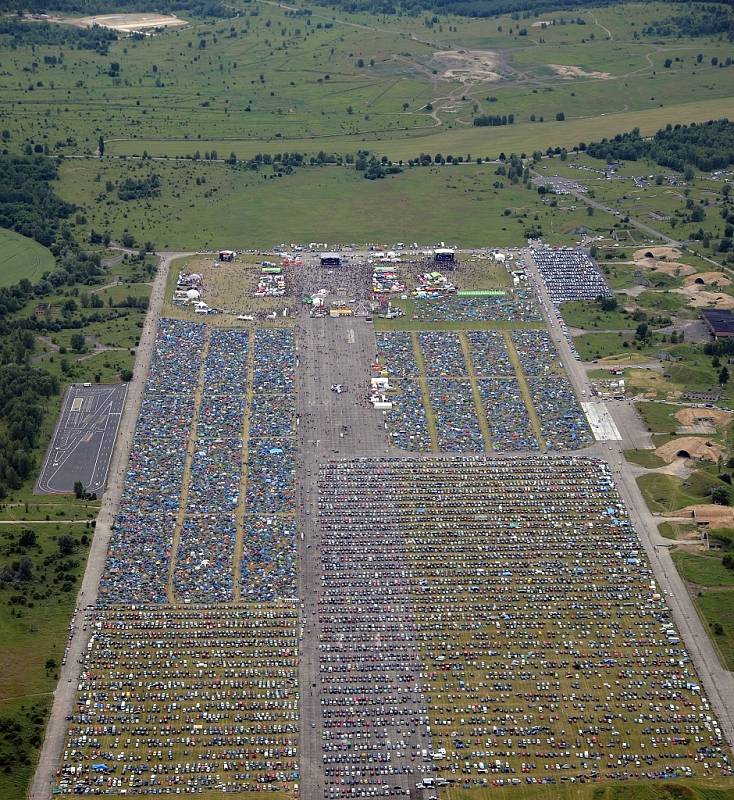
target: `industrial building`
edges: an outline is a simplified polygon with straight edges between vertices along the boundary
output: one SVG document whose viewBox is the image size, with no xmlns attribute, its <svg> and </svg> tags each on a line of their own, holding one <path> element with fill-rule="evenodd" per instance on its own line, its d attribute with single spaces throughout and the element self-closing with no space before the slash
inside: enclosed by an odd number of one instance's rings
<svg viewBox="0 0 734 800">
<path fill-rule="evenodd" d="M 704 309 L 702 312 L 702 320 L 714 338 L 717 339 L 729 338 L 734 336 L 734 312 L 726 310 L 712 309 Z"/>
</svg>

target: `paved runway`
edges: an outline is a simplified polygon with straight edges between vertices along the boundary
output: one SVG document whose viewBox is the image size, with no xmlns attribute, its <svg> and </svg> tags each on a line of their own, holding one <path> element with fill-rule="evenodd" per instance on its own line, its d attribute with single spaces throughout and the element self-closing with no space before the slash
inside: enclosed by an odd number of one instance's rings
<svg viewBox="0 0 734 800">
<path fill-rule="evenodd" d="M 75 483 L 80 480 L 87 492 L 100 494 L 104 489 L 113 448 L 127 392 L 127 384 L 103 385 L 72 384 L 68 389 L 51 443 L 36 488 L 37 493 L 48 494 L 73 492 Z"/>
</svg>

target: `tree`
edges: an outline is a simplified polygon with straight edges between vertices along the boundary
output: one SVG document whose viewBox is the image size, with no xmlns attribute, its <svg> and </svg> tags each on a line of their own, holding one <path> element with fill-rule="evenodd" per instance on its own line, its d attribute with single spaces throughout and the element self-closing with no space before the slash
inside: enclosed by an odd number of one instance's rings
<svg viewBox="0 0 734 800">
<path fill-rule="evenodd" d="M 713 487 L 710 494 L 712 503 L 720 505 L 729 506 L 730 504 L 730 494 L 728 490 L 722 487 Z"/>
<path fill-rule="evenodd" d="M 730 376 L 728 370 L 726 366 L 721 368 L 721 369 L 718 375 L 718 380 L 720 385 L 725 385 L 728 381 Z"/>
<path fill-rule="evenodd" d="M 597 297 L 597 301 L 602 311 L 608 312 L 613 311 L 617 308 L 618 302 L 616 296 L 605 296 L 601 295 Z"/>
<path fill-rule="evenodd" d="M 565 113 L 561 111 L 556 113 L 555 116 L 556 121 L 564 121 L 565 119 Z"/>
<path fill-rule="evenodd" d="M 85 490 L 82 481 L 76 481 L 73 488 L 76 499 L 83 499 L 85 495 Z"/>
<path fill-rule="evenodd" d="M 104 139 L 102 135 L 99 136 L 98 145 L 98 149 L 99 155 L 101 158 L 104 154 L 105 148 L 105 144 Z"/>
<path fill-rule="evenodd" d="M 67 534 L 64 534 L 58 538 L 58 548 L 61 555 L 66 556 L 72 555 L 76 551 L 77 545 L 76 540 L 71 536 Z"/>
<path fill-rule="evenodd" d="M 18 541 L 19 547 L 24 548 L 34 547 L 37 543 L 37 534 L 31 529 L 24 529 L 21 533 Z"/>
<path fill-rule="evenodd" d="M 641 322 L 636 329 L 636 338 L 641 341 L 645 341 L 649 335 L 649 328 L 647 322 Z"/>
<path fill-rule="evenodd" d="M 71 335 L 70 340 L 70 344 L 73 351 L 77 353 L 83 353 L 86 347 L 85 338 L 83 334 L 78 332 Z"/>
<path fill-rule="evenodd" d="M 724 631 L 722 624 L 718 622 L 714 622 L 712 626 L 713 631 L 716 636 L 720 636 L 723 635 Z"/>
</svg>

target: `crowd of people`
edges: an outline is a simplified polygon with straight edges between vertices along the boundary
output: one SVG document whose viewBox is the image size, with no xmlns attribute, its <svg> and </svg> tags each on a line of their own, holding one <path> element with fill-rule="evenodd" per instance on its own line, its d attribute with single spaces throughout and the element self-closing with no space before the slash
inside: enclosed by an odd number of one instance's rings
<svg viewBox="0 0 734 800">
<path fill-rule="evenodd" d="M 293 330 L 285 328 L 257 329 L 255 336 L 253 396 L 258 399 L 252 404 L 248 450 L 247 513 L 265 513 L 293 511 L 295 507 L 295 347 Z"/>
<path fill-rule="evenodd" d="M 413 319 L 431 322 L 451 320 L 460 321 L 511 321 L 518 322 L 541 321 L 541 316 L 537 301 L 531 290 L 521 287 L 506 292 L 480 297 L 460 297 L 454 295 L 438 299 L 415 299 L 414 304 Z"/>
<path fill-rule="evenodd" d="M 428 383 L 430 400 L 436 424 L 439 450 L 454 452 L 482 452 L 485 448 L 483 437 L 474 402 L 472 387 L 468 379 L 440 378 L 429 378 Z"/>
<path fill-rule="evenodd" d="M 563 370 L 559 356 L 548 331 L 533 329 L 516 329 L 506 333 L 494 330 L 472 330 L 460 333 L 442 331 L 402 332 L 377 332 L 378 359 L 393 381 L 392 408 L 384 413 L 392 445 L 408 451 L 426 451 L 432 448 L 423 394 L 419 382 L 420 369 L 416 354 L 417 343 L 426 376 L 430 404 L 435 423 L 439 450 L 453 452 L 481 452 L 486 448 L 469 376 L 473 373 L 489 432 L 491 449 L 501 452 L 538 450 L 542 446 L 551 450 L 579 449 L 591 443 L 593 438 L 583 411 Z M 509 350 L 515 350 L 523 376 L 528 380 L 529 397 L 540 421 L 540 443 Z M 466 335 L 470 364 L 460 339 Z"/>
<path fill-rule="evenodd" d="M 468 456 L 442 460 L 366 459 L 331 463 L 321 472 L 320 490 L 323 568 L 320 628 L 326 797 L 370 796 L 370 792 L 402 782 L 406 773 L 414 783 L 435 769 L 444 778 L 465 786 L 579 782 L 721 775 L 731 772 L 726 745 L 605 463 L 580 457 L 530 457 L 508 460 Z"/>
<path fill-rule="evenodd" d="M 613 293 L 608 283 L 595 262 L 585 250 L 574 248 L 540 248 L 533 251 L 533 258 L 539 269 L 551 299 L 557 305 L 573 300 L 593 300 L 601 296 L 611 297 Z"/>
<path fill-rule="evenodd" d="M 467 368 L 460 340 L 458 334 L 450 332 L 438 331 L 423 331 L 418 334 L 420 348 L 425 366 L 425 374 L 431 378 L 462 378 L 467 376 Z"/>
<path fill-rule="evenodd" d="M 566 450 L 583 448 L 593 442 L 593 437 L 583 410 L 564 371 L 556 349 L 548 332 L 541 330 L 513 330 L 512 340 L 519 357 L 520 363 L 526 376 L 531 400 L 538 416 L 544 445 L 549 450 Z"/>
<path fill-rule="evenodd" d="M 292 793 L 299 780 L 298 750 L 299 726 L 298 695 L 298 610 L 295 602 L 234 607 L 215 606 L 101 609 L 90 611 L 84 622 L 94 629 L 90 645 L 82 659 L 79 687 L 53 793 L 150 796 L 210 792 L 235 793 L 269 791 Z"/>
<path fill-rule="evenodd" d="M 477 384 L 484 414 L 489 428 L 491 442 L 493 450 L 501 452 L 538 450 L 539 446 L 517 379 L 513 377 L 504 377 L 500 378 L 477 378 Z"/>
<path fill-rule="evenodd" d="M 236 536 L 235 510 L 238 501 L 242 459 L 242 436 L 246 402 L 249 336 L 246 330 L 213 328 L 210 335 L 203 368 L 204 376 L 186 503 L 186 515 L 180 531 L 173 578 L 174 592 L 188 602 L 224 602 L 233 598 L 233 559 Z"/>
<path fill-rule="evenodd" d="M 164 318 L 159 322 L 150 372 L 148 376 L 132 445 L 124 488 L 109 547 L 104 571 L 99 588 L 99 601 L 104 604 L 125 603 L 161 603 L 166 601 L 166 589 L 176 515 L 179 507 L 191 423 L 205 337 L 205 326 Z"/>
</svg>

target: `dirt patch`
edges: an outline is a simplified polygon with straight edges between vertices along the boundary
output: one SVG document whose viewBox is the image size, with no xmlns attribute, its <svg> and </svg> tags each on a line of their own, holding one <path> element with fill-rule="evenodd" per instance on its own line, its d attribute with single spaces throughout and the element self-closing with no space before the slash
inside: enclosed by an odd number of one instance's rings
<svg viewBox="0 0 734 800">
<path fill-rule="evenodd" d="M 697 522 L 707 524 L 711 529 L 722 528 L 726 528 L 734 526 L 734 508 L 725 506 L 710 504 L 698 504 L 685 507 L 677 511 L 668 513 L 664 516 L 672 517 L 693 519 Z"/>
<path fill-rule="evenodd" d="M 692 469 L 688 467 L 683 459 L 678 458 L 669 464 L 663 467 L 658 468 L 654 471 L 658 473 L 675 476 L 684 481 L 690 476 Z"/>
<path fill-rule="evenodd" d="M 715 463 L 719 461 L 722 451 L 720 446 L 701 437 L 678 437 L 655 449 L 655 454 L 669 464 L 680 458 L 705 459 Z"/>
<path fill-rule="evenodd" d="M 649 257 L 655 259 L 676 259 L 680 257 L 681 251 L 675 248 L 664 246 L 656 246 L 637 250 L 634 252 L 633 257 L 635 261 L 638 261 Z"/>
<path fill-rule="evenodd" d="M 675 417 L 682 425 L 689 426 L 703 424 L 712 424 L 717 430 L 726 427 L 732 419 L 731 412 L 724 411 L 717 409 L 708 409 L 684 408 L 675 413 Z"/>
<path fill-rule="evenodd" d="M 729 286 L 733 283 L 723 272 L 710 271 L 712 272 L 703 272 L 687 276 L 684 282 L 687 285 L 710 285 L 714 284 L 720 286 Z"/>
<path fill-rule="evenodd" d="M 734 297 L 724 294 L 719 294 L 714 292 L 703 290 L 700 284 L 693 284 L 674 291 L 687 297 L 688 299 L 687 305 L 692 308 L 703 308 L 734 309 Z"/>
<path fill-rule="evenodd" d="M 570 80 L 577 78 L 582 78 L 589 77 L 599 79 L 609 79 L 612 77 L 611 73 L 601 72 L 595 71 L 589 72 L 577 66 L 567 65 L 549 64 L 547 66 L 563 79 Z"/>
<path fill-rule="evenodd" d="M 182 27 L 189 23 L 172 15 L 163 15 L 151 13 L 131 13 L 129 14 L 116 14 L 92 16 L 78 19 L 74 23 L 81 27 L 91 27 L 95 25 L 126 33 L 134 32 L 154 28 Z"/>
<path fill-rule="evenodd" d="M 635 262 L 639 266 L 646 269 L 663 273 L 675 277 L 681 277 L 693 275 L 696 271 L 694 267 L 690 265 L 678 262 L 663 261 L 654 259 L 644 258 Z"/>
<path fill-rule="evenodd" d="M 497 70 L 499 62 L 499 57 L 497 53 L 491 51 L 462 49 L 462 50 L 435 51 L 431 61 L 431 66 L 437 70 L 442 78 L 446 80 L 456 80 L 462 83 L 493 82 L 500 80 L 502 76 Z"/>
<path fill-rule="evenodd" d="M 653 271 L 657 271 L 675 277 L 680 277 L 693 275 L 697 272 L 693 266 L 675 261 L 681 255 L 680 251 L 669 247 L 652 247 L 635 251 L 633 255 L 633 263 L 640 267 Z"/>
</svg>

